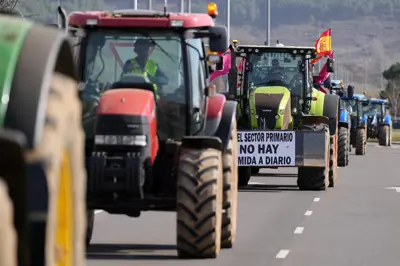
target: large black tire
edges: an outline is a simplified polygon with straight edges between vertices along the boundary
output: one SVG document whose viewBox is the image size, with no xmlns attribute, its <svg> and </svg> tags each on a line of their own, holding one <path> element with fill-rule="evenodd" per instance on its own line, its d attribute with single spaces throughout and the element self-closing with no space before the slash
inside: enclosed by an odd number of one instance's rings
<svg viewBox="0 0 400 266">
<path fill-rule="evenodd" d="M 222 155 L 220 151 L 213 149 L 194 150 L 192 149 L 182 149 L 179 162 L 179 170 L 177 178 L 177 248 L 179 258 L 216 258 L 220 252 L 221 244 L 222 210 L 223 196 L 223 176 Z"/>
<path fill-rule="evenodd" d="M 50 91 L 48 95 L 45 117 L 45 123 L 42 129 L 42 137 L 37 147 L 33 150 L 27 151 L 25 156 L 29 165 L 45 161 L 44 170 L 47 180 L 49 203 L 49 209 L 47 219 L 45 255 L 46 265 L 71 265 L 80 266 L 86 264 L 85 251 L 86 216 L 86 173 L 84 165 L 84 134 L 82 128 L 81 112 L 82 108 L 78 96 L 76 82 L 66 76 L 56 73 L 52 76 Z"/>
<path fill-rule="evenodd" d="M 260 167 L 251 167 L 251 175 L 257 175 L 259 173 L 260 169 Z"/>
<path fill-rule="evenodd" d="M 251 171 L 252 167 L 244 166 L 238 168 L 238 181 L 239 187 L 247 186 L 251 178 Z"/>
<path fill-rule="evenodd" d="M 351 131 L 349 128 L 348 133 L 348 148 L 349 154 L 352 150 L 352 146 L 353 147 L 351 143 Z"/>
<path fill-rule="evenodd" d="M 365 155 L 366 153 L 366 130 L 363 128 L 358 128 L 356 132 L 356 144 L 355 151 L 356 155 Z"/>
<path fill-rule="evenodd" d="M 338 131 L 337 129 L 335 134 L 330 136 L 330 152 L 329 171 L 329 187 L 334 187 L 337 181 L 337 176 L 338 162 L 337 158 L 338 146 Z"/>
<path fill-rule="evenodd" d="M 89 246 L 93 235 L 94 226 L 95 214 L 94 210 L 88 210 L 87 213 L 87 219 L 86 242 L 86 246 Z"/>
<path fill-rule="evenodd" d="M 13 205 L 9 196 L 7 187 L 5 183 L 0 179 L 0 234 L 0 266 L 17 266 L 17 237 L 13 221 Z"/>
<path fill-rule="evenodd" d="M 326 150 L 326 163 L 325 167 L 298 167 L 298 175 L 297 184 L 300 190 L 326 190 L 329 185 L 329 165 L 330 151 L 329 146 L 330 148 L 330 143 L 326 143 L 325 152 Z M 329 137 L 329 131 L 328 127 L 325 127 L 325 133 L 327 140 Z"/>
<path fill-rule="evenodd" d="M 389 146 L 390 144 L 390 129 L 388 125 L 383 125 L 379 127 L 378 140 L 380 146 Z"/>
<path fill-rule="evenodd" d="M 237 140 L 237 134 L 236 123 L 234 123 L 231 135 L 231 139 L 228 143 L 227 150 L 223 155 L 223 207 L 224 211 L 222 217 L 221 246 L 221 248 L 231 248 L 236 240 L 237 223 L 238 205 L 238 153 L 237 149 L 238 145 Z"/>
<path fill-rule="evenodd" d="M 338 166 L 339 166 L 343 167 L 348 165 L 349 149 L 348 129 L 344 127 L 340 127 L 342 128 L 339 128 L 338 152 L 337 160 Z"/>
</svg>

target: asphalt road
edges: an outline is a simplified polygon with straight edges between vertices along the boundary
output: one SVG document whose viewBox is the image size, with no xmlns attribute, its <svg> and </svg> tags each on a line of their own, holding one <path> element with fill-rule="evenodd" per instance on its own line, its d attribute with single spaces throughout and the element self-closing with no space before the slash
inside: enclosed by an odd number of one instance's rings
<svg viewBox="0 0 400 266">
<path fill-rule="evenodd" d="M 380 147 L 374 143 L 369 145 L 366 156 L 350 156 L 350 166 L 339 169 L 338 185 L 325 192 L 305 192 L 296 190 L 296 169 L 270 170 L 264 171 L 269 177 L 259 176 L 253 177 L 248 188 L 240 191 L 239 198 L 239 219 L 237 241 L 233 249 L 223 250 L 218 259 L 200 260 L 177 260 L 175 248 L 175 214 L 150 212 L 144 214 L 138 219 L 112 215 L 102 212 L 97 213 L 92 244 L 88 251 L 88 266 L 99 266 L 149 265 L 158 266 L 170 265 L 203 266 L 265 266 L 378 266 L 389 266 L 400 265 L 400 146 Z M 399 190 L 385 188 L 398 186 Z"/>
</svg>

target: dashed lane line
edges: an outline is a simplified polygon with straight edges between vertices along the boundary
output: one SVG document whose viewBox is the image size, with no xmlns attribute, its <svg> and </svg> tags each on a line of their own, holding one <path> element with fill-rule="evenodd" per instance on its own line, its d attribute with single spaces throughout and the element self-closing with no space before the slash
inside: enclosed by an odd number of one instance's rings
<svg viewBox="0 0 400 266">
<path fill-rule="evenodd" d="M 290 251 L 291 250 L 280 250 L 276 256 L 276 258 L 281 259 L 285 259 L 288 255 Z"/>
<path fill-rule="evenodd" d="M 294 230 L 294 234 L 302 234 L 304 229 L 304 227 L 298 227 Z"/>
<path fill-rule="evenodd" d="M 307 210 L 304 215 L 306 216 L 310 216 L 313 212 L 309 210 Z"/>
<path fill-rule="evenodd" d="M 93 213 L 98 214 L 104 211 L 100 210 L 95 210 L 96 211 Z"/>
<path fill-rule="evenodd" d="M 317 197 L 313 199 L 313 202 L 319 202 L 320 200 L 321 199 Z"/>
</svg>

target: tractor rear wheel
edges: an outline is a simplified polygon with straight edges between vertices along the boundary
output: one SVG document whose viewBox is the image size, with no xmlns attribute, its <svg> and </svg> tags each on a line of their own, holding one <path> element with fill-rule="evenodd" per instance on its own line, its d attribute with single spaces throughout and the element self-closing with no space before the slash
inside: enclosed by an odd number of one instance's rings
<svg viewBox="0 0 400 266">
<path fill-rule="evenodd" d="M 28 164 L 36 164 L 44 161 L 43 167 L 46 177 L 48 189 L 48 204 L 47 225 L 45 239 L 45 250 L 47 251 L 45 255 L 46 265 L 74 265 L 78 266 L 85 265 L 86 203 L 86 174 L 84 166 L 84 135 L 81 124 L 81 104 L 78 97 L 76 82 L 66 76 L 55 72 L 52 77 L 50 90 L 48 95 L 45 116 L 45 123 L 42 129 L 42 137 L 37 147 L 33 150 L 28 150 L 25 155 Z"/>
<path fill-rule="evenodd" d="M 338 166 L 346 166 L 348 165 L 349 145 L 348 133 L 348 129 L 344 127 L 340 127 L 342 128 L 339 128 L 339 132 L 338 151 Z"/>
<path fill-rule="evenodd" d="M 235 121 L 231 134 L 231 138 L 228 143 L 227 150 L 223 155 L 223 209 L 224 211 L 222 217 L 221 245 L 221 248 L 231 248 L 236 240 L 237 221 L 238 207 L 238 169 L 237 134 L 236 123 Z"/>
<path fill-rule="evenodd" d="M 366 153 L 366 132 L 364 128 L 358 128 L 356 134 L 356 144 L 355 151 L 356 155 L 365 155 Z"/>
<path fill-rule="evenodd" d="M 252 167 L 246 166 L 242 166 L 244 167 L 238 167 L 238 183 L 239 187 L 247 186 L 251 178 L 252 171 Z"/>
<path fill-rule="evenodd" d="M 13 205 L 9 196 L 7 187 L 5 183 L 0 179 L 0 234 L 0 266 L 17 266 L 17 237 L 14 225 L 13 218 Z"/>
<path fill-rule="evenodd" d="M 298 167 L 298 175 L 297 184 L 300 190 L 326 190 L 329 185 L 329 174 L 330 150 L 330 143 L 327 142 L 325 148 L 326 158 L 326 162 L 325 167 Z M 324 126 L 325 130 L 326 139 L 329 139 L 329 131 L 328 127 Z"/>
<path fill-rule="evenodd" d="M 378 135 L 379 143 L 380 146 L 389 146 L 390 142 L 390 137 L 389 126 L 387 125 L 384 125 L 380 126 Z"/>
<path fill-rule="evenodd" d="M 220 252 L 221 244 L 222 211 L 223 195 L 223 169 L 222 156 L 221 152 L 215 149 L 205 149 L 201 150 L 187 149 L 183 148 L 180 154 L 177 191 L 177 244 L 178 256 L 182 258 L 216 258 Z"/>
</svg>

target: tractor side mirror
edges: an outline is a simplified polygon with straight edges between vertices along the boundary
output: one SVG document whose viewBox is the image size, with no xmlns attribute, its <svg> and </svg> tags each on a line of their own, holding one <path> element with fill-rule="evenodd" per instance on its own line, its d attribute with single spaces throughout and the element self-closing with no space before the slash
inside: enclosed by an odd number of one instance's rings
<svg viewBox="0 0 400 266">
<path fill-rule="evenodd" d="M 327 72 L 330 73 L 334 73 L 334 59 L 328 58 L 327 61 Z"/>
<path fill-rule="evenodd" d="M 220 53 L 225 52 L 228 46 L 227 31 L 226 27 L 224 26 L 215 26 L 209 28 L 210 37 L 209 44 L 209 49 L 214 52 L 218 52 Z"/>
<path fill-rule="evenodd" d="M 229 70 L 228 74 L 228 78 L 229 94 L 231 96 L 234 98 L 236 98 L 237 92 L 237 74 L 238 72 L 236 66 L 233 65 Z"/>
<path fill-rule="evenodd" d="M 354 94 L 354 87 L 349 85 L 347 90 L 347 94 L 349 98 L 353 98 Z"/>
</svg>

